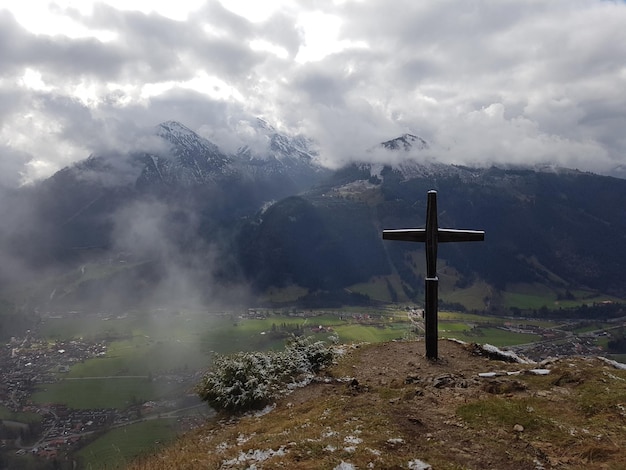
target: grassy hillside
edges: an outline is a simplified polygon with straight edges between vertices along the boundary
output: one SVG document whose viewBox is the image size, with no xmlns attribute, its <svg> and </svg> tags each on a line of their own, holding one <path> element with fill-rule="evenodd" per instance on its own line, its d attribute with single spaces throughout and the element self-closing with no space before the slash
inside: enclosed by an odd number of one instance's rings
<svg viewBox="0 0 626 470">
<path fill-rule="evenodd" d="M 563 358 L 544 365 L 540 376 L 531 371 L 538 365 L 512 363 L 486 357 L 484 350 L 447 341 L 440 342 L 440 361 L 433 362 L 425 360 L 423 342 L 401 341 L 349 348 L 337 364 L 325 372 L 318 382 L 298 390 L 278 402 L 270 413 L 213 421 L 179 439 L 175 443 L 131 464 L 130 469 L 260 468 L 339 469 L 368 468 L 421 468 L 451 469 L 626 468 L 626 457 L 621 446 L 626 440 L 624 397 L 626 393 L 626 372 L 596 358 Z"/>
</svg>

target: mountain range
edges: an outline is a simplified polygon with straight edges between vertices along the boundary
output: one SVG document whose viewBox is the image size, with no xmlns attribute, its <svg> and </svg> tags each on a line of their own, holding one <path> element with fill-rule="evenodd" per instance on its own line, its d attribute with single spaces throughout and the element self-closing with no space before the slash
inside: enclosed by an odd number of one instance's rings
<svg viewBox="0 0 626 470">
<path fill-rule="evenodd" d="M 513 296 L 540 294 L 555 301 L 603 295 L 626 297 L 623 273 L 626 249 L 626 180 L 559 168 L 473 168 L 437 163 L 428 158 L 428 142 L 411 133 L 379 144 L 390 160 L 368 161 L 368 149 L 362 149 L 363 158 L 334 171 L 321 165 L 314 143 L 304 137 L 281 134 L 265 121 L 255 121 L 256 140 L 230 154 L 176 121 L 163 122 L 154 129 L 159 145 L 142 153 L 94 155 L 36 184 L 5 194 L 2 211 L 0 284 L 4 295 L 27 281 L 36 286 L 26 302 L 30 308 L 55 308 L 91 305 L 100 308 L 122 308 L 144 302 L 172 303 L 176 301 L 298 303 L 313 306 L 379 301 L 422 301 L 425 269 L 424 248 L 421 244 L 382 241 L 382 229 L 424 226 L 427 191 L 439 191 L 439 226 L 486 230 L 486 241 L 478 244 L 447 244 L 438 250 L 442 300 L 465 308 L 504 310 L 514 305 Z"/>
</svg>

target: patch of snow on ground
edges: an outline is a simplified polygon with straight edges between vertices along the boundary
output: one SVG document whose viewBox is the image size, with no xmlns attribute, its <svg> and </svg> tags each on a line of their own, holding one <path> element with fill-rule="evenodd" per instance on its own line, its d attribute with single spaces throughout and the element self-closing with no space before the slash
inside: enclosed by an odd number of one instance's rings
<svg viewBox="0 0 626 470">
<path fill-rule="evenodd" d="M 266 460 L 275 456 L 282 456 L 286 455 L 283 445 L 277 450 L 270 449 L 266 450 L 261 450 L 257 449 L 251 450 L 246 453 L 242 452 L 235 458 L 222 462 L 222 466 L 235 466 L 242 463 L 255 462 L 262 462 Z"/>
<path fill-rule="evenodd" d="M 254 414 L 255 417 L 259 417 L 267 414 L 274 410 L 276 408 L 276 404 L 271 404 L 273 405 L 267 405 L 266 407 L 259 411 Z"/>
<path fill-rule="evenodd" d="M 315 376 L 314 374 L 306 374 L 304 378 L 301 380 L 297 382 L 292 382 L 288 384 L 287 383 L 287 388 L 289 391 L 293 391 L 297 388 L 302 388 L 310 384 L 312 380 Z"/>
<path fill-rule="evenodd" d="M 239 434 L 237 438 L 237 444 L 240 445 L 244 444 L 245 443 L 251 439 L 255 434 L 256 433 L 254 433 L 249 436 L 245 436 L 244 434 L 240 433 Z"/>
<path fill-rule="evenodd" d="M 489 344 L 485 344 L 481 346 L 487 352 L 509 358 L 513 360 L 518 363 L 525 364 L 532 364 L 535 362 L 521 357 L 515 353 L 511 351 L 505 351 L 500 349 L 495 346 Z"/>
<path fill-rule="evenodd" d="M 363 442 L 363 440 L 357 437 L 352 436 L 348 436 L 344 438 L 344 442 L 347 444 L 352 444 L 357 445 Z"/>
<path fill-rule="evenodd" d="M 344 377 L 338 378 L 337 377 L 336 382 L 343 383 L 349 383 L 351 382 L 356 378 L 352 376 L 346 376 Z"/>
<path fill-rule="evenodd" d="M 462 340 L 455 338 L 448 338 L 448 342 L 449 341 L 459 344 L 463 345 L 467 345 L 468 343 Z"/>
<path fill-rule="evenodd" d="M 432 470 L 432 466 L 418 459 L 414 459 L 414 460 L 409 461 L 408 466 L 409 470 Z"/>
<path fill-rule="evenodd" d="M 626 380 L 620 377 L 616 376 L 615 375 L 608 372 L 605 372 L 602 374 L 612 379 L 613 380 L 622 381 L 626 381 Z"/>
<path fill-rule="evenodd" d="M 617 369 L 624 370 L 626 370 L 626 364 L 620 363 L 616 361 L 603 357 L 601 357 L 601 356 L 597 358 L 612 366 Z"/>
<path fill-rule="evenodd" d="M 478 373 L 479 377 L 484 378 L 490 378 L 498 376 L 496 372 L 487 372 L 485 373 Z"/>
<path fill-rule="evenodd" d="M 340 464 L 333 468 L 335 469 L 332 470 L 356 470 L 356 468 L 353 464 L 343 461 Z"/>
<path fill-rule="evenodd" d="M 405 442 L 404 439 L 400 438 L 391 438 L 386 441 L 390 444 L 402 444 Z"/>
<path fill-rule="evenodd" d="M 225 442 L 222 442 L 216 446 L 216 452 L 218 453 L 222 453 L 227 450 L 230 446 Z"/>
</svg>

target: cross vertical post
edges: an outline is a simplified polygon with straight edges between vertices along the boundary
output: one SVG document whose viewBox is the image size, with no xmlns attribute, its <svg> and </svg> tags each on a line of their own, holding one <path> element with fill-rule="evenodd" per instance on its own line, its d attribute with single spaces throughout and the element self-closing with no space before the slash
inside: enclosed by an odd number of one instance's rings
<svg viewBox="0 0 626 470">
<path fill-rule="evenodd" d="M 396 229 L 383 231 L 383 239 L 390 240 L 421 242 L 425 243 L 427 272 L 425 282 L 425 324 L 426 358 L 438 360 L 438 279 L 436 267 L 438 242 L 484 241 L 484 231 L 449 229 L 439 229 L 437 218 L 437 191 L 432 190 L 428 192 L 427 204 L 426 229 Z"/>
</svg>

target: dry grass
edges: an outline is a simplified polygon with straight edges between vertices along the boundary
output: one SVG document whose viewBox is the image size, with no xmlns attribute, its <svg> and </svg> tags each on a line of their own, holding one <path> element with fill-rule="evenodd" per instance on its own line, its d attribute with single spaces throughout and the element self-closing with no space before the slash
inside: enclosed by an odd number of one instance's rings
<svg viewBox="0 0 626 470">
<path fill-rule="evenodd" d="M 442 341 L 440 345 L 441 360 L 433 362 L 424 359 L 422 342 L 395 342 L 354 348 L 326 373 L 325 380 L 301 389 L 279 402 L 274 410 L 262 416 L 248 416 L 219 420 L 186 435 L 157 454 L 135 462 L 130 469 L 243 469 L 247 468 L 332 469 L 350 463 L 356 468 L 407 468 L 419 459 L 437 469 L 579 469 L 626 469 L 626 454 L 622 449 L 626 441 L 626 371 L 616 370 L 595 359 L 571 358 L 559 360 L 548 366 L 552 372 L 545 377 L 525 373 L 483 379 L 477 374 L 492 371 L 510 372 L 533 368 L 526 365 L 506 363 L 476 356 L 457 343 Z"/>
</svg>

